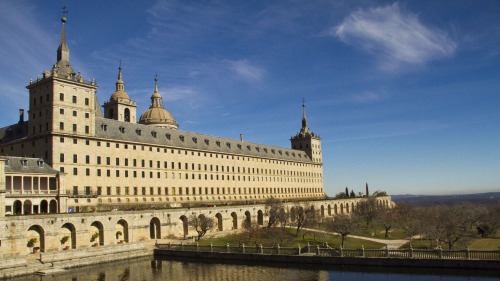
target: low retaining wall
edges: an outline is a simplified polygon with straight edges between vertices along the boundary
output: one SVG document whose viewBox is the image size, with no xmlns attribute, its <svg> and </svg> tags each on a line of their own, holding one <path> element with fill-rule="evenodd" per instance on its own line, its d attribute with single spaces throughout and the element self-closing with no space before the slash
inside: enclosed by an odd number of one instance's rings
<svg viewBox="0 0 500 281">
<path fill-rule="evenodd" d="M 182 257 L 197 258 L 207 260 L 211 260 L 216 259 L 234 261 L 270 262 L 291 263 L 311 264 L 320 265 L 342 265 L 365 266 L 413 267 L 428 268 L 476 269 L 489 270 L 500 270 L 500 261 L 496 260 L 477 260 L 429 259 L 415 259 L 393 258 L 364 258 L 342 257 L 332 257 L 309 255 L 285 255 L 263 254 L 224 253 L 216 252 L 207 252 L 181 251 L 161 249 L 155 249 L 154 252 L 155 257 Z"/>
<path fill-rule="evenodd" d="M 60 252 L 39 253 L 39 259 L 28 261 L 26 258 L 22 259 L 16 259 L 17 262 L 10 261 L 7 267 L 3 263 L 0 267 L 0 278 L 6 278 L 32 274 L 36 273 L 42 275 L 63 271 L 72 268 L 104 263 L 135 258 L 146 256 L 150 256 L 154 253 L 152 248 L 145 247 L 143 242 L 126 244 L 102 246 L 75 250 L 68 250 Z"/>
</svg>

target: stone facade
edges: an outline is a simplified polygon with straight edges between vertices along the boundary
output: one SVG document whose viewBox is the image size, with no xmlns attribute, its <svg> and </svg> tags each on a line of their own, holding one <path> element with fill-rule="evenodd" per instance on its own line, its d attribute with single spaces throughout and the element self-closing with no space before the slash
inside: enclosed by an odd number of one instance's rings
<svg viewBox="0 0 500 281">
<path fill-rule="evenodd" d="M 44 71 L 42 77 L 30 82 L 28 120 L 24 121 L 24 110 L 20 111 L 19 123 L 0 129 L 0 155 L 39 157 L 59 172 L 66 174 L 64 187 L 66 202 L 60 204 L 60 212 L 87 211 L 112 209 L 129 210 L 139 205 L 163 208 L 205 204 L 217 204 L 229 202 L 257 203 L 271 197 L 286 200 L 325 199 L 323 187 L 323 167 L 321 155 L 321 139 L 309 130 L 304 108 L 301 133 L 291 139 L 292 149 L 278 147 L 177 130 L 178 124 L 163 106 L 156 79 L 150 107 L 140 122 L 136 122 L 136 103 L 126 95 L 120 66 L 116 90 L 104 105 L 104 117 L 96 96 L 97 85 L 94 80 L 87 81 L 80 74 L 74 72 L 69 61 L 69 50 L 67 46 L 64 21 L 56 62 L 50 71 Z"/>
</svg>

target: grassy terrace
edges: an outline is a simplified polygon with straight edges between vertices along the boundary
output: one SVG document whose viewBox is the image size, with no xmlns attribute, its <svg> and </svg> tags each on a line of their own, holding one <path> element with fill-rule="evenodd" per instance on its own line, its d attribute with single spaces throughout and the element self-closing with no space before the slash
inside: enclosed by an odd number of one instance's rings
<svg viewBox="0 0 500 281">
<path fill-rule="evenodd" d="M 306 246 L 308 242 L 311 245 L 322 245 L 326 242 L 331 247 L 337 248 L 341 245 L 341 240 L 340 236 L 323 233 L 320 233 L 302 230 L 297 238 L 295 235 L 295 229 L 288 229 L 274 228 L 272 229 L 260 229 L 249 232 L 244 232 L 236 234 L 231 234 L 226 236 L 214 238 L 209 238 L 203 237 L 199 242 L 200 245 L 209 245 L 211 242 L 214 245 L 226 245 L 227 243 L 231 245 L 239 245 L 243 243 L 247 246 L 253 246 L 261 244 L 266 247 L 270 247 L 278 244 L 282 247 L 289 247 Z M 358 249 L 362 246 L 367 249 L 379 249 L 384 248 L 385 244 L 349 237 L 347 237 L 344 247 L 346 249 Z"/>
</svg>

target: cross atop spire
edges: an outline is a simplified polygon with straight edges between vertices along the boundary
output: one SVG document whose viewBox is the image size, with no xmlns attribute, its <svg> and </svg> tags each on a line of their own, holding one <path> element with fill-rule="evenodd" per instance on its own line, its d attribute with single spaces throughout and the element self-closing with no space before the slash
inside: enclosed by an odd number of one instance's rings
<svg viewBox="0 0 500 281">
<path fill-rule="evenodd" d="M 65 25 L 67 20 L 64 15 L 68 12 L 65 5 L 62 9 L 62 13 L 63 17 L 61 19 L 62 25 L 61 38 L 59 46 L 57 50 L 57 61 L 53 69 L 58 76 L 71 79 L 75 77 L 76 73 L 73 70 L 69 62 L 69 49 L 66 42 Z"/>
</svg>

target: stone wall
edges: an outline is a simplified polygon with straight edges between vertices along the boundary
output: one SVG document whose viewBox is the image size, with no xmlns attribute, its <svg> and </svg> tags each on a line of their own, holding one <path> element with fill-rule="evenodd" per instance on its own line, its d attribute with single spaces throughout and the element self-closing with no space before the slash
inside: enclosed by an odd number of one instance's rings
<svg viewBox="0 0 500 281">
<path fill-rule="evenodd" d="M 228 231 L 242 228 L 242 223 L 247 219 L 257 222 L 261 225 L 266 225 L 265 204 L 250 205 L 223 206 L 196 208 L 184 208 L 159 210 L 82 213 L 54 214 L 19 216 L 8 216 L 0 219 L 0 258 L 4 258 L 28 255 L 35 249 L 45 253 L 62 251 L 67 248 L 77 249 L 146 241 L 152 241 L 170 238 L 183 238 L 196 235 L 196 231 L 185 223 L 190 216 L 194 215 L 198 216 L 202 214 L 215 220 L 215 227 L 210 232 Z M 321 217 L 328 218 L 342 213 L 349 214 L 363 198 L 354 198 L 350 199 L 311 201 L 299 203 L 285 203 L 284 208 L 290 209 L 298 204 L 309 205 L 315 208 Z M 380 207 L 392 207 L 391 197 L 376 197 Z M 30 238 L 36 238 L 37 241 L 32 249 L 27 247 L 27 243 Z M 60 240 L 67 235 L 68 239 L 63 245 Z M 96 233 L 97 238 L 91 242 L 91 236 Z M 118 230 L 123 234 L 117 237 Z"/>
</svg>

